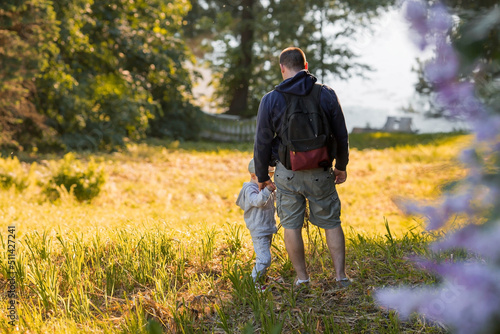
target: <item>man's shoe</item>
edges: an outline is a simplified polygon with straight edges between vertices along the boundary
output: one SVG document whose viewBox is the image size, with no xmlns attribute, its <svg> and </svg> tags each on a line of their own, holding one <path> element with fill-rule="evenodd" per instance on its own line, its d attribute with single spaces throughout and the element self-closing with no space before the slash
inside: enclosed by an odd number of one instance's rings
<svg viewBox="0 0 500 334">
<path fill-rule="evenodd" d="M 297 278 L 294 284 L 295 284 L 295 286 L 299 287 L 308 285 L 310 282 L 309 278 L 305 280 L 302 280 Z"/>
<path fill-rule="evenodd" d="M 309 291 L 310 285 L 310 281 L 309 279 L 305 280 L 301 280 L 297 278 L 294 283 L 295 289 L 295 291 L 300 292 L 305 291 Z"/>
<path fill-rule="evenodd" d="M 338 280 L 336 278 L 337 285 L 341 288 L 345 288 L 351 285 L 352 284 L 352 280 L 351 279 L 346 277 L 347 278 L 345 278 Z"/>
</svg>

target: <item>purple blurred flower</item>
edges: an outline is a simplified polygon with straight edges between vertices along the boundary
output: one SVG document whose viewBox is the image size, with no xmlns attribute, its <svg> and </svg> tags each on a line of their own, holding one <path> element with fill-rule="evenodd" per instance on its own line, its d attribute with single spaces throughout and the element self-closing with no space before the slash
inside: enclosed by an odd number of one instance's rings
<svg viewBox="0 0 500 334">
<path fill-rule="evenodd" d="M 461 212 L 468 214 L 472 214 L 472 210 L 470 205 L 473 194 L 471 193 L 467 193 L 463 194 L 446 196 L 444 201 L 441 205 L 433 206 L 424 206 L 414 202 L 408 202 L 403 205 L 408 213 L 419 214 L 426 216 L 429 222 L 426 228 L 429 230 L 433 230 L 438 229 L 444 226 L 452 215 Z"/>
<path fill-rule="evenodd" d="M 411 36 L 417 46 L 418 46 L 423 50 L 428 44 L 428 39 L 433 35 L 437 34 L 438 36 L 448 32 L 452 27 L 452 19 L 445 7 L 440 4 L 433 5 L 432 7 L 428 7 L 426 1 L 412 0 L 405 1 L 404 14 L 405 18 L 410 22 L 412 29 L 413 35 Z"/>
<path fill-rule="evenodd" d="M 467 119 L 472 120 L 477 117 L 481 117 L 484 111 L 483 107 L 479 100 L 476 98 L 473 84 L 469 82 L 456 82 L 441 86 L 439 90 L 437 99 L 441 106 L 445 108 L 452 116 L 465 116 Z"/>
<path fill-rule="evenodd" d="M 419 214 L 423 215 L 428 218 L 428 222 L 427 229 L 433 230 L 441 227 L 446 224 L 449 217 L 445 215 L 445 212 L 440 208 L 436 206 L 424 206 L 414 202 L 407 202 L 409 203 L 404 203 L 404 207 L 407 213 L 414 214 Z"/>
<path fill-rule="evenodd" d="M 484 193 L 484 196 L 480 196 L 481 204 L 485 207 L 493 207 L 499 203 L 500 203 L 500 189 L 497 183 L 493 185 L 489 186 L 487 192 Z M 498 221 L 497 224 L 500 224 L 500 221 Z"/>
<path fill-rule="evenodd" d="M 385 289 L 376 293 L 375 298 L 377 302 L 392 309 L 396 309 L 404 319 L 414 312 L 419 313 L 431 319 L 442 321 L 455 327 L 456 333 L 473 333 L 484 327 L 495 315 L 500 307 L 500 271 L 478 265 L 456 264 L 447 266 L 440 266 L 440 271 L 446 279 L 443 284 L 435 288 L 425 287 L 417 289 L 402 288 L 398 289 Z"/>
<path fill-rule="evenodd" d="M 495 140 L 499 138 L 500 130 L 500 116 L 496 115 L 490 115 L 492 116 L 476 119 L 473 123 L 473 129 L 476 134 L 477 140 L 482 141 L 490 141 Z"/>
<path fill-rule="evenodd" d="M 478 155 L 475 149 L 471 148 L 470 148 L 463 150 L 460 155 L 460 160 L 465 164 L 469 166 L 470 165 L 474 165 L 474 166 L 478 165 L 479 159 Z"/>
<path fill-rule="evenodd" d="M 424 303 L 427 298 L 428 291 L 425 291 L 421 289 L 399 288 L 389 288 L 376 292 L 374 296 L 376 301 L 382 306 L 397 310 L 400 316 L 405 319 L 409 317 L 412 313 L 420 311 L 419 310 L 420 305 Z"/>
<path fill-rule="evenodd" d="M 474 195 L 470 192 L 454 195 L 447 195 L 445 201 L 442 206 L 446 212 L 450 215 L 453 213 L 458 213 L 460 212 L 468 214 L 472 214 L 472 210 L 470 205 Z"/>
<path fill-rule="evenodd" d="M 443 226 L 453 214 L 464 213 L 471 217 L 499 204 L 500 199 L 499 172 L 490 165 L 498 166 L 498 153 L 500 149 L 500 116 L 491 114 L 476 96 L 473 82 L 458 79 L 459 60 L 447 37 L 454 22 L 444 6 L 438 4 L 428 8 L 422 1 L 410 0 L 406 2 L 405 15 L 418 35 L 416 42 L 422 49 L 429 45 L 436 50 L 436 58 L 425 67 L 425 77 L 435 86 L 438 102 L 450 115 L 463 117 L 471 124 L 476 136 L 476 143 L 479 149 L 469 149 L 462 152 L 461 159 L 469 168 L 469 172 L 462 185 L 466 185 L 459 194 L 447 194 L 437 206 L 425 206 L 414 203 L 404 204 L 407 211 L 424 215 L 430 220 L 427 229 L 436 229 Z M 500 250 L 498 246 L 500 239 L 500 217 L 496 217 L 483 225 L 469 225 L 451 234 L 446 238 L 432 245 L 433 251 L 447 249 L 462 248 L 477 255 L 481 260 L 458 263 L 438 263 L 422 259 L 414 261 L 424 268 L 433 271 L 444 279 L 439 287 L 426 287 L 418 289 L 385 289 L 376 293 L 375 298 L 381 304 L 398 310 L 401 316 L 407 317 L 413 312 L 417 312 L 429 318 L 444 322 L 451 326 L 456 333 L 480 333 L 495 330 L 492 326 L 500 327 Z M 490 157 L 487 175 L 482 157 Z M 484 216 L 478 215 L 479 220 L 483 220 Z"/>
<path fill-rule="evenodd" d="M 459 247 L 468 249 L 471 252 L 480 256 L 485 259 L 496 261 L 500 260 L 500 253 L 498 250 L 498 244 L 500 240 L 500 224 L 497 223 L 491 226 L 477 225 L 469 225 L 448 236 L 444 239 L 432 245 L 432 250 L 437 251 L 443 249 L 457 248 Z"/>
<path fill-rule="evenodd" d="M 445 34 L 452 28 L 453 21 L 445 6 L 439 3 L 431 7 L 428 19 L 428 29 L 436 33 Z"/>
<path fill-rule="evenodd" d="M 439 86 L 448 83 L 454 79 L 458 70 L 459 62 L 457 57 L 451 45 L 446 41 L 441 41 L 437 47 L 437 54 L 435 59 L 426 64 L 424 72 L 427 80 L 435 85 L 439 88 Z"/>
<path fill-rule="evenodd" d="M 415 0 L 410 0 L 405 2 L 405 8 L 404 10 L 405 18 L 410 22 L 414 32 L 417 32 L 412 37 L 417 45 L 423 50 L 427 45 L 426 39 L 426 35 L 428 31 L 427 14 L 427 7 L 425 3 L 421 1 Z"/>
</svg>

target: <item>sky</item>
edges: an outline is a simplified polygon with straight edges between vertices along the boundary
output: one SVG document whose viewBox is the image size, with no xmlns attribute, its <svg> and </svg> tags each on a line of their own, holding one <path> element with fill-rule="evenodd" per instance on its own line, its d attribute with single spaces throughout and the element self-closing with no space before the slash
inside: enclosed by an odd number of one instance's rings
<svg viewBox="0 0 500 334">
<path fill-rule="evenodd" d="M 420 114 L 410 114 L 402 111 L 402 107 L 407 107 L 415 96 L 415 90 L 414 85 L 417 81 L 417 74 L 411 70 L 417 67 L 417 57 L 424 59 L 430 58 L 429 52 L 424 54 L 411 42 L 409 26 L 398 10 L 392 10 L 381 16 L 374 24 L 372 33 L 363 33 L 351 47 L 360 55 L 359 61 L 373 67 L 376 71 L 364 73 L 369 79 L 364 79 L 357 77 L 344 81 L 332 79 L 326 79 L 324 83 L 332 87 L 336 92 L 343 109 L 349 132 L 354 127 L 364 127 L 368 125 L 376 128 L 384 126 L 387 116 L 404 116 L 413 118 L 414 129 L 421 133 L 430 132 L 444 132 L 465 126 L 460 123 L 455 123 L 442 119 L 429 119 Z"/>
</svg>

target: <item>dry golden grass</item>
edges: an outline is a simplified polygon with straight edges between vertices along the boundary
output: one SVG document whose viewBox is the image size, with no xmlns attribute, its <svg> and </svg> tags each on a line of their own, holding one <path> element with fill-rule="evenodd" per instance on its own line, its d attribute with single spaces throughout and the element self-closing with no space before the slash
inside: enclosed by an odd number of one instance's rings
<svg viewBox="0 0 500 334">
<path fill-rule="evenodd" d="M 427 277 L 415 272 L 403 258 L 413 249 L 412 239 L 404 239 L 402 245 L 389 245 L 397 258 L 393 259 L 378 246 L 369 246 L 377 237 L 386 233 L 385 218 L 396 236 L 407 234 L 409 228 L 418 225 L 417 231 L 422 229 L 423 217 L 407 217 L 394 202 L 399 198 L 433 200 L 440 194 L 442 185 L 466 174 L 455 158 L 470 137 L 461 135 L 435 136 L 418 143 L 393 135 L 394 142 L 378 147 L 376 137 L 361 138 L 363 144 L 352 147 L 347 182 L 337 188 L 344 208 L 342 212 L 343 226 L 357 248 L 348 250 L 348 274 L 359 281 L 359 289 L 341 291 L 331 288 L 332 273 L 330 259 L 319 234 L 314 230 L 308 239 L 309 269 L 315 280 L 310 294 L 300 297 L 289 290 L 292 271 L 284 249 L 281 231 L 274 240 L 274 261 L 269 274 L 284 277 L 285 283 L 276 285 L 265 298 L 255 296 L 244 286 L 238 289 L 231 278 L 249 278 L 236 270 L 235 264 L 248 271 L 253 254 L 250 237 L 244 226 L 242 211 L 234 204 L 240 188 L 250 178 L 246 168 L 252 156 L 252 146 L 248 144 L 179 143 L 159 142 L 144 144 L 131 144 L 122 152 L 78 155 L 84 162 L 93 157 L 105 170 L 107 178 L 103 191 L 90 203 L 79 203 L 67 194 L 54 203 L 44 199 L 39 186 L 34 182 L 24 192 L 0 191 L 0 218 L 6 225 L 16 225 L 16 238 L 21 241 L 17 250 L 23 255 L 28 274 L 39 266 L 45 275 L 56 269 L 59 298 L 54 297 L 53 308 L 36 306 L 41 298 L 32 293 L 40 288 L 33 277 L 24 280 L 20 289 L 24 295 L 20 308 L 24 318 L 22 328 L 27 332 L 109 332 L 134 332 L 133 328 L 141 328 L 143 319 L 152 317 L 169 329 L 179 331 L 183 325 L 223 332 L 225 316 L 241 318 L 227 321 L 231 329 L 240 328 L 261 311 L 249 309 L 248 302 L 254 302 L 283 318 L 285 331 L 296 332 L 315 327 L 320 332 L 331 326 L 369 331 L 399 323 L 376 308 L 370 298 L 370 291 L 383 280 L 395 284 L 402 278 L 411 283 L 421 282 Z M 158 239 L 172 249 L 172 260 L 164 254 L 165 263 L 158 263 L 151 250 L 159 250 Z M 49 172 L 44 161 L 55 157 L 40 157 L 31 177 L 40 179 Z M 90 310 L 64 310 L 63 304 L 71 301 L 81 308 L 87 304 L 85 297 L 94 303 Z M 65 251 L 63 244 L 72 246 L 76 259 L 84 253 L 87 261 L 80 265 Z M 325 309 L 334 312 L 339 304 L 345 309 L 329 320 L 321 320 Z M 30 255 L 25 242 L 26 238 L 37 241 L 38 253 Z M 79 272 L 76 288 L 66 282 L 72 271 Z M 399 261 L 398 268 L 405 268 L 400 275 L 383 261 Z M 43 258 L 43 247 L 50 245 L 50 256 Z M 110 270 L 119 270 L 117 276 L 108 277 Z M 367 236 L 368 241 L 358 240 L 358 234 Z M 0 330 L 7 328 L 0 317 Z M 5 308 L 5 299 L 0 305 L 2 312 Z M 7 279 L 0 274 L 0 284 Z M 84 296 L 79 302 L 74 294 Z M 110 292 L 109 281 L 115 282 Z M 313 310 L 308 319 L 307 309 Z M 47 240 L 40 238 L 45 232 Z"/>
<path fill-rule="evenodd" d="M 67 198 L 55 203 L 35 200 L 41 196 L 35 189 L 19 195 L 13 191 L 0 193 L 1 219 L 8 222 L 17 221 L 20 232 L 51 229 L 84 232 L 94 228 L 104 229 L 125 227 L 148 228 L 161 225 L 168 228 L 194 232 L 201 227 L 220 227 L 226 223 L 242 223 L 242 213 L 234 203 L 242 183 L 250 179 L 245 167 L 252 156 L 251 145 L 237 145 L 233 150 L 228 143 L 221 146 L 212 145 L 211 150 L 197 151 L 190 148 L 172 148 L 142 144 L 131 144 L 127 151 L 110 154 L 99 154 L 94 158 L 105 167 L 107 181 L 101 194 L 90 204 L 79 204 Z M 396 235 L 423 220 L 405 216 L 393 201 L 398 198 L 421 199 L 433 199 L 437 197 L 443 184 L 463 176 L 466 171 L 453 159 L 468 140 L 467 136 L 449 137 L 443 142 L 421 145 L 359 150 L 355 148 L 351 149 L 347 183 L 337 187 L 342 203 L 342 217 L 344 226 L 357 232 L 373 234 L 384 232 L 384 216 L 388 221 Z M 43 165 L 38 167 L 39 173 L 43 173 Z"/>
</svg>

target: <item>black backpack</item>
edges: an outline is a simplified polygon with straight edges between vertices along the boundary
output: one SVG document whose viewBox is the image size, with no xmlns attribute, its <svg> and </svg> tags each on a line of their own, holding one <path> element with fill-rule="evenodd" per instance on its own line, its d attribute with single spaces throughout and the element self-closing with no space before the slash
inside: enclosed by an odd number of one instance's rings
<svg viewBox="0 0 500 334">
<path fill-rule="evenodd" d="M 296 171 L 317 168 L 322 168 L 326 169 L 330 168 L 335 157 L 336 143 L 328 119 L 325 114 L 320 105 L 320 95 L 323 84 L 315 84 L 309 95 L 303 96 L 279 92 L 284 95 L 286 102 L 286 110 L 283 116 L 279 133 L 281 140 L 279 147 L 279 161 L 288 169 Z"/>
</svg>

